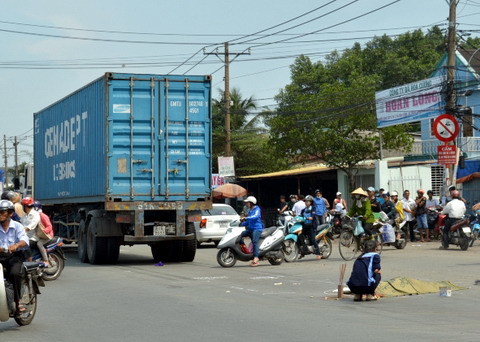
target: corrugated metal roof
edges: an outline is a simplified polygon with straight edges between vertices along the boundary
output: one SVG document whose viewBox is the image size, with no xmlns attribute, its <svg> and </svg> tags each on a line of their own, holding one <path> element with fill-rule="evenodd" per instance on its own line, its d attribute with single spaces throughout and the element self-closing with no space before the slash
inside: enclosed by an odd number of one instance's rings
<svg viewBox="0 0 480 342">
<path fill-rule="evenodd" d="M 241 177 L 239 178 L 243 180 L 256 179 L 266 178 L 281 177 L 292 176 L 306 174 L 322 172 L 333 170 L 333 168 L 322 166 L 310 166 L 308 167 L 298 168 L 294 169 L 275 172 L 260 174 Z"/>
</svg>

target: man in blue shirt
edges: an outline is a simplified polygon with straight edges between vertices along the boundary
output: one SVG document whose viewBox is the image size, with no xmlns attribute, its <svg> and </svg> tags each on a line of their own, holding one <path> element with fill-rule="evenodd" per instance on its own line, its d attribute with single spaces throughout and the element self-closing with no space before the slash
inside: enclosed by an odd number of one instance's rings
<svg viewBox="0 0 480 342">
<path fill-rule="evenodd" d="M 250 265 L 251 266 L 258 266 L 259 262 L 259 249 L 258 242 L 260 238 L 263 228 L 264 228 L 263 223 L 261 220 L 261 212 L 260 208 L 257 204 L 256 198 L 252 196 L 248 196 L 244 201 L 249 208 L 248 216 L 242 218 L 241 226 L 246 226 L 246 230 L 242 232 L 241 237 L 240 244 L 244 244 L 243 237 L 249 236 L 251 238 L 253 246 L 253 254 L 254 258 Z"/>
<path fill-rule="evenodd" d="M 318 225 L 324 224 L 325 222 L 325 215 L 329 206 L 328 201 L 324 198 L 322 197 L 322 193 L 318 188 L 315 192 L 315 198 L 313 199 L 315 210 L 316 215 L 316 219 L 314 224 L 314 228 L 316 229 Z"/>
<path fill-rule="evenodd" d="M 29 240 L 24 228 L 20 223 L 12 220 L 12 218 L 14 211 L 14 206 L 12 202 L 7 200 L 0 200 L 0 262 L 4 268 L 8 280 L 13 284 L 15 301 L 17 305 L 17 310 L 21 311 L 26 309 L 19 304 L 20 298 L 21 298 L 20 293 L 22 277 L 22 264 L 25 258 L 24 253 L 22 249 L 28 245 Z"/>
</svg>

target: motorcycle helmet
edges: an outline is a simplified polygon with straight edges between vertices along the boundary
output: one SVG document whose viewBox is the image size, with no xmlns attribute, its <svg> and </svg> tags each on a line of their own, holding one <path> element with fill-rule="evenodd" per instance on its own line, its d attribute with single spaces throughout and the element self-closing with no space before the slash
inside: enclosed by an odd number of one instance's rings
<svg viewBox="0 0 480 342">
<path fill-rule="evenodd" d="M 308 201 L 313 202 L 313 197 L 311 195 L 307 195 L 304 199 L 304 201 Z"/>
<path fill-rule="evenodd" d="M 251 202 L 252 204 L 256 204 L 257 202 L 256 198 L 253 196 L 249 196 L 243 201 L 246 202 Z"/>
<path fill-rule="evenodd" d="M 40 201 L 34 201 L 34 205 L 33 203 L 34 208 L 38 210 L 41 209 L 42 209 L 42 205 Z"/>
<path fill-rule="evenodd" d="M 0 211 L 14 211 L 14 205 L 11 201 L 7 200 L 1 200 L 0 203 Z"/>
<path fill-rule="evenodd" d="M 34 206 L 34 199 L 31 197 L 26 197 L 21 200 L 21 204 L 25 206 L 30 207 Z"/>
</svg>

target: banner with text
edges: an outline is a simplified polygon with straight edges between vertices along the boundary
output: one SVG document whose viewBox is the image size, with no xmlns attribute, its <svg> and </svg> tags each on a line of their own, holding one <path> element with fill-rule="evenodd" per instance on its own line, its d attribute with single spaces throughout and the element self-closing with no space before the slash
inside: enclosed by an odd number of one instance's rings
<svg viewBox="0 0 480 342">
<path fill-rule="evenodd" d="M 215 173 L 213 174 L 212 175 L 212 189 L 218 188 L 217 187 L 225 184 L 225 178 L 220 176 L 219 174 Z"/>
<path fill-rule="evenodd" d="M 235 177 L 234 161 L 233 157 L 218 157 L 218 165 L 219 175 L 222 177 Z"/>
<path fill-rule="evenodd" d="M 439 76 L 381 91 L 376 93 L 376 104 L 377 124 L 378 128 L 414 122 L 435 117 L 441 114 L 444 110 L 445 103 L 442 97 L 442 85 L 445 80 L 444 76 Z"/>
</svg>

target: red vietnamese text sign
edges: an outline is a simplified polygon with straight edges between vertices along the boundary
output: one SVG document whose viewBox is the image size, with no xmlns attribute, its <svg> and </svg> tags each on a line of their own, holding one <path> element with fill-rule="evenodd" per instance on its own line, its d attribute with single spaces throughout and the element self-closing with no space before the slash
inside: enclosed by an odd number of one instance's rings
<svg viewBox="0 0 480 342">
<path fill-rule="evenodd" d="M 444 165 L 453 165 L 457 163 L 456 154 L 457 156 L 457 149 L 455 145 L 439 145 L 437 147 L 438 163 Z"/>
</svg>

